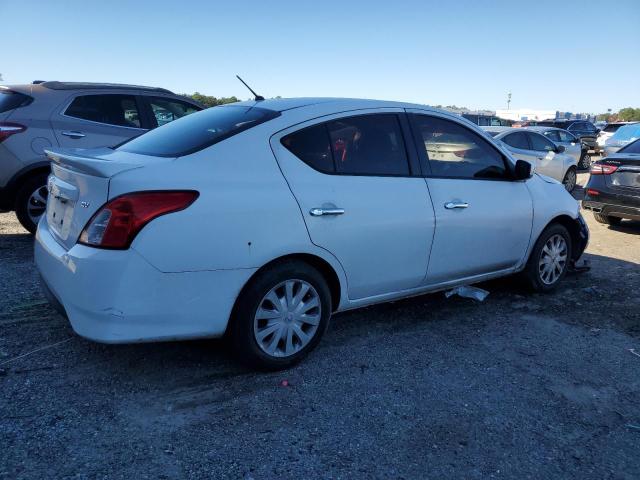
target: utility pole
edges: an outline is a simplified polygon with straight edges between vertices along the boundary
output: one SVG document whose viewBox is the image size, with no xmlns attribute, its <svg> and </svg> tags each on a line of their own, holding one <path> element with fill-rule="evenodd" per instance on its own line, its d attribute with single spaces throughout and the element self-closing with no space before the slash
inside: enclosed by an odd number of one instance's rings
<svg viewBox="0 0 640 480">
<path fill-rule="evenodd" d="M 512 94 L 511 92 L 508 92 L 507 108 L 509 111 L 510 107 L 510 106 Z"/>
</svg>

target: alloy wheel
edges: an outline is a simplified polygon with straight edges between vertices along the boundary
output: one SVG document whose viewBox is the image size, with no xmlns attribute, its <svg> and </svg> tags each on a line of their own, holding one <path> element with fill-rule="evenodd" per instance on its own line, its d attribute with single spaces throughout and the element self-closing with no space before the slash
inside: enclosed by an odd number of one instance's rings
<svg viewBox="0 0 640 480">
<path fill-rule="evenodd" d="M 37 225 L 40 219 L 45 212 L 46 208 L 48 192 L 46 186 L 40 186 L 29 196 L 27 204 L 27 212 L 30 220 L 36 225 Z"/>
<path fill-rule="evenodd" d="M 568 247 L 565 238 L 559 234 L 555 234 L 548 239 L 543 248 L 539 259 L 538 270 L 541 281 L 547 285 L 551 285 L 558 281 L 567 266 L 567 261 Z"/>
<path fill-rule="evenodd" d="M 254 336 L 258 345 L 267 355 L 275 357 L 288 357 L 300 351 L 314 338 L 322 318 L 321 303 L 319 295 L 315 288 L 309 283 L 303 280 L 291 279 L 280 283 L 271 289 L 263 298 L 258 307 L 254 317 Z"/>
<path fill-rule="evenodd" d="M 565 187 L 566 190 L 570 192 L 575 188 L 577 179 L 577 175 L 575 170 L 574 169 L 570 169 L 566 174 L 563 183 Z"/>
</svg>

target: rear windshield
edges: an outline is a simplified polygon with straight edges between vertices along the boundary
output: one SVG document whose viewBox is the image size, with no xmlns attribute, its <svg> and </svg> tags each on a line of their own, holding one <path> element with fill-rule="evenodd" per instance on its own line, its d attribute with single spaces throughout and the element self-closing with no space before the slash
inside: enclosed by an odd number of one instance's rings
<svg viewBox="0 0 640 480">
<path fill-rule="evenodd" d="M 614 134 L 612 137 L 613 139 L 620 140 L 624 141 L 633 140 L 640 138 L 640 124 L 631 124 L 629 125 L 621 126 Z"/>
<path fill-rule="evenodd" d="M 177 157 L 186 155 L 196 152 L 248 129 L 279 116 L 279 112 L 255 107 L 239 106 L 217 106 L 189 115 L 150 131 L 120 146 L 116 150 L 140 154 L 164 157 Z"/>
<path fill-rule="evenodd" d="M 9 90 L 0 89 L 0 114 L 16 108 L 27 105 L 34 99 L 27 95 Z"/>
<path fill-rule="evenodd" d="M 617 131 L 622 125 L 620 124 L 608 124 L 608 125 L 604 127 L 603 131 L 605 132 L 612 133 Z"/>
<path fill-rule="evenodd" d="M 640 140 L 637 140 L 620 149 L 618 153 L 627 153 L 640 154 Z"/>
</svg>

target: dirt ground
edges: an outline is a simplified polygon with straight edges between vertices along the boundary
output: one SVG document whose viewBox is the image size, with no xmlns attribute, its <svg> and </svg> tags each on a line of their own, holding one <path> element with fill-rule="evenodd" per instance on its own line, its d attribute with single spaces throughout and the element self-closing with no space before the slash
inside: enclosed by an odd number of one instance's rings
<svg viewBox="0 0 640 480">
<path fill-rule="evenodd" d="M 287 372 L 268 374 L 250 372 L 230 361 L 221 341 L 112 346 L 93 343 L 74 335 L 66 320 L 52 311 L 39 291 L 32 255 L 32 238 L 19 226 L 13 214 L 0 214 L 0 478 L 239 478 L 243 479 L 298 478 L 519 478 L 639 479 L 640 471 L 640 222 L 624 222 L 619 228 L 597 224 L 589 212 L 584 212 L 592 235 L 585 257 L 593 264 L 590 273 L 570 275 L 553 295 L 530 295 L 509 278 L 482 285 L 492 294 L 483 302 L 434 294 L 337 315 L 318 349 L 303 364 Z"/>
</svg>

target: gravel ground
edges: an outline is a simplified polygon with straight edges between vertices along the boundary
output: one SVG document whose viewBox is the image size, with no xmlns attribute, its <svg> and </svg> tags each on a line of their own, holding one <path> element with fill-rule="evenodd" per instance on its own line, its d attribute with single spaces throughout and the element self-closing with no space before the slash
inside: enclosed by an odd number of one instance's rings
<svg viewBox="0 0 640 480">
<path fill-rule="evenodd" d="M 569 276 L 555 294 L 531 296 L 507 279 L 483 285 L 492 292 L 484 303 L 434 294 L 337 315 L 319 348 L 303 364 L 285 373 L 259 374 L 245 370 L 229 360 L 221 341 L 113 346 L 95 344 L 74 335 L 67 322 L 51 310 L 40 293 L 32 260 L 32 238 L 25 234 L 11 213 L 0 215 L 0 478 L 349 478 L 524 478 L 639 479 L 640 467 L 640 222 L 624 222 L 620 228 L 603 227 L 585 214 L 593 235 L 585 257 L 593 263 L 591 272 Z"/>
</svg>

